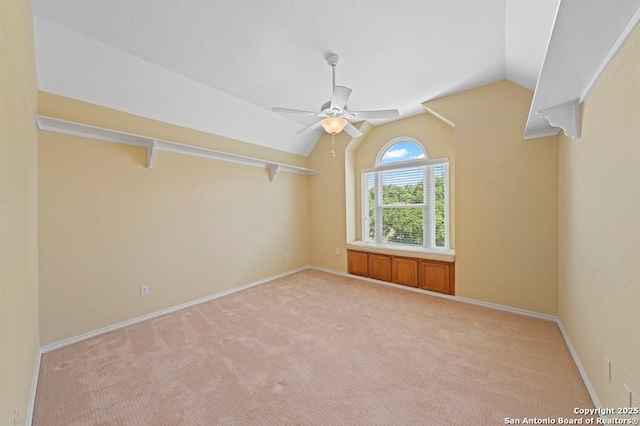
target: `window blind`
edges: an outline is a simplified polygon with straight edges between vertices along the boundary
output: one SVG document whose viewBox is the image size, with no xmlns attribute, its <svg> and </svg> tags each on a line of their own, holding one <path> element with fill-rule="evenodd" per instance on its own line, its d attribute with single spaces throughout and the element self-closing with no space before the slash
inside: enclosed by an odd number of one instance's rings
<svg viewBox="0 0 640 426">
<path fill-rule="evenodd" d="M 435 248 L 449 248 L 448 169 L 448 161 L 422 161 L 420 165 L 404 165 L 399 164 L 394 167 L 386 166 L 368 170 L 362 172 L 362 233 L 364 241 L 386 244 L 397 244 Z"/>
</svg>

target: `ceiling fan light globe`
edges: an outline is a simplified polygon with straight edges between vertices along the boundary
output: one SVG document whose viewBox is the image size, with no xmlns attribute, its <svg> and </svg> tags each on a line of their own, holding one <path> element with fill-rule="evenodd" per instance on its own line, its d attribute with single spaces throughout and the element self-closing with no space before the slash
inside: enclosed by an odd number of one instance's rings
<svg viewBox="0 0 640 426">
<path fill-rule="evenodd" d="M 347 124 L 348 122 L 347 120 L 341 117 L 327 117 L 320 121 L 321 125 L 327 133 L 332 134 L 336 134 L 341 132 Z"/>
</svg>

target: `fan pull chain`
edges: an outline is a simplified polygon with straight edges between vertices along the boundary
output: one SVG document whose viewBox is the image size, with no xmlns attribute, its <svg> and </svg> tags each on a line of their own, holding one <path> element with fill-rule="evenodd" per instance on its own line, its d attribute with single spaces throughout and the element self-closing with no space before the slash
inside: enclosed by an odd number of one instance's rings
<svg viewBox="0 0 640 426">
<path fill-rule="evenodd" d="M 332 133 L 332 148 L 331 152 L 333 157 L 335 157 L 336 156 L 335 151 L 335 133 Z"/>
</svg>

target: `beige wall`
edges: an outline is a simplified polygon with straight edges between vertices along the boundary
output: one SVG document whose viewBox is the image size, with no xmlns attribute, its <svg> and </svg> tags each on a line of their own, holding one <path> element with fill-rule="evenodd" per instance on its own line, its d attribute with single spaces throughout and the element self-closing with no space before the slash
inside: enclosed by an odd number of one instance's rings
<svg viewBox="0 0 640 426">
<path fill-rule="evenodd" d="M 468 298 L 550 315 L 557 314 L 557 175 L 558 157 L 556 137 L 525 141 L 522 135 L 532 96 L 531 92 L 507 81 L 502 81 L 424 104 L 432 112 L 454 124 L 454 129 L 430 115 L 421 115 L 368 130 L 353 152 L 344 152 L 350 140 L 345 134 L 337 136 L 337 158 L 330 155 L 331 137 L 324 135 L 310 156 L 310 166 L 320 172 L 310 180 L 310 252 L 313 265 L 346 272 L 346 256 L 335 256 L 335 247 L 344 248 L 348 235 L 355 234 L 347 228 L 349 196 L 359 197 L 359 186 L 346 181 L 345 176 L 358 180 L 360 175 L 344 168 L 369 166 L 383 145 L 395 137 L 410 136 L 424 142 L 431 157 L 448 156 L 453 158 L 454 191 L 452 223 L 455 231 L 456 269 L 456 295 Z M 350 195 L 354 186 L 358 193 Z M 438 135 L 430 141 L 430 135 Z"/>
<path fill-rule="evenodd" d="M 359 216 L 360 202 L 360 169 L 373 167 L 378 153 L 383 146 L 391 140 L 401 136 L 414 138 L 420 141 L 426 146 L 431 158 L 453 157 L 452 134 L 451 128 L 427 113 L 391 123 L 374 127 L 364 122 L 360 128 L 364 135 L 354 140 L 344 132 L 336 136 L 335 158 L 331 153 L 332 143 L 330 135 L 323 134 L 309 157 L 309 166 L 319 173 L 310 178 L 310 253 L 312 265 L 343 272 L 347 272 L 346 243 L 361 238 L 361 222 Z M 336 248 L 340 248 L 341 254 L 336 256 Z M 450 235 L 453 242 L 454 233 Z"/>
<path fill-rule="evenodd" d="M 308 241 L 308 176 L 281 172 L 273 183 L 269 181 L 267 169 L 165 152 L 157 152 L 153 169 L 146 169 L 146 149 L 40 131 L 39 136 L 40 317 L 41 344 L 45 345 L 261 279 L 309 264 Z M 40 114 L 256 157 L 306 166 L 305 158 L 185 129 L 41 92 L 39 106 Z M 150 285 L 150 296 L 139 297 L 140 285 Z"/>
<path fill-rule="evenodd" d="M 533 93 L 503 79 L 499 82 L 426 103 L 426 107 L 455 124 L 454 136 L 455 154 L 456 295 L 464 297 L 555 316 L 557 308 L 557 142 L 555 137 L 526 141 L 522 136 Z"/>
<path fill-rule="evenodd" d="M 453 157 L 452 136 L 451 128 L 429 114 L 423 114 L 376 127 L 365 124 L 359 129 L 365 134 L 358 139 L 353 139 L 343 132 L 336 136 L 336 157 L 331 154 L 332 141 L 330 135 L 323 134 L 309 157 L 309 166 L 319 173 L 310 178 L 310 255 L 312 265 L 343 272 L 347 271 L 346 243 L 360 237 L 360 221 L 359 217 L 360 195 L 360 169 L 373 166 L 377 155 L 381 148 L 392 139 L 402 136 L 415 138 L 426 146 L 431 157 L 436 158 L 447 156 Z M 336 255 L 335 248 L 341 248 L 341 255 Z"/>
<path fill-rule="evenodd" d="M 640 405 L 640 337 L 639 333 L 640 315 L 640 121 L 637 116 L 640 109 L 640 32 L 636 30 L 595 85 L 583 106 L 582 137 L 575 140 L 560 136 L 559 187 L 559 316 L 604 407 L 626 406 L 623 396 L 623 382 L 629 384 L 635 396 L 634 406 Z M 612 361 L 613 382 L 608 383 L 605 373 L 605 355 Z"/>
<path fill-rule="evenodd" d="M 376 160 L 383 147 L 393 140 L 400 137 L 408 137 L 418 140 L 426 150 L 429 158 L 434 159 L 448 157 L 450 162 L 449 168 L 450 188 L 450 203 L 449 207 L 450 217 L 450 236 L 451 248 L 455 248 L 455 223 L 453 219 L 455 215 L 455 166 L 454 135 L 453 128 L 428 113 L 425 113 L 384 125 L 376 126 L 359 145 L 356 152 L 354 172 L 355 180 L 355 191 L 352 196 L 356 201 L 356 235 L 358 240 L 362 240 L 361 211 L 361 169 L 375 167 Z"/>
<path fill-rule="evenodd" d="M 153 170 L 145 169 L 145 150 L 45 132 L 39 132 L 39 208 L 36 201 L 35 132 L 32 124 L 36 95 L 31 12 L 28 2 L 3 2 L 0 9 L 5 31 L 0 36 L 2 55 L 0 79 L 0 163 L 2 294 L 0 301 L 0 365 L 11 366 L 0 370 L 0 423 L 12 423 L 14 408 L 24 417 L 38 339 L 36 207 L 40 215 L 40 343 L 44 345 L 311 263 L 319 266 L 345 272 L 348 224 L 346 211 L 356 207 L 360 187 L 350 182 L 389 139 L 409 135 L 425 143 L 431 157 L 436 157 L 421 132 L 415 135 L 399 124 L 368 128 L 355 151 L 345 152 L 351 140 L 345 133 L 336 137 L 336 158 L 331 156 L 331 137 L 324 134 L 308 159 L 98 107 L 41 92 L 37 110 L 42 114 L 315 169 L 320 173 L 312 177 L 282 173 L 270 184 L 265 169 L 159 152 Z M 429 123 L 446 139 L 452 137 L 455 150 L 455 236 L 457 295 L 552 315 L 558 313 L 604 406 L 621 406 L 622 382 L 628 383 L 637 395 L 640 390 L 639 347 L 637 336 L 640 267 L 635 255 L 638 251 L 640 174 L 638 170 L 640 123 L 635 116 L 640 107 L 640 90 L 635 82 L 640 61 L 640 34 L 636 32 L 589 95 L 584 107 L 582 139 L 571 140 L 561 135 L 558 155 L 557 137 L 523 141 L 522 135 L 532 93 L 505 80 L 424 104 L 428 108 L 456 125 L 451 130 L 427 115 L 396 122 Z M 604 355 L 613 361 L 613 384 L 604 381 Z M 151 296 L 139 298 L 139 285 L 150 284 Z"/>
<path fill-rule="evenodd" d="M 34 122 L 37 94 L 35 76 L 35 59 L 31 7 L 29 1 L 2 1 L 0 5 L 0 103 L 0 425 L 14 425 L 14 410 L 18 409 L 18 423 L 24 424 L 38 347 L 37 228 L 37 136 Z"/>
<path fill-rule="evenodd" d="M 319 173 L 309 178 L 310 201 L 309 208 L 310 215 L 309 244 L 311 265 L 317 266 L 345 272 L 347 264 L 346 253 L 346 229 L 347 225 L 345 189 L 347 185 L 345 170 L 345 150 L 351 138 L 343 131 L 335 137 L 335 158 L 331 153 L 332 145 L 331 136 L 323 134 L 309 157 L 309 167 L 315 170 Z M 341 255 L 336 255 L 336 248 L 341 248 Z"/>
</svg>

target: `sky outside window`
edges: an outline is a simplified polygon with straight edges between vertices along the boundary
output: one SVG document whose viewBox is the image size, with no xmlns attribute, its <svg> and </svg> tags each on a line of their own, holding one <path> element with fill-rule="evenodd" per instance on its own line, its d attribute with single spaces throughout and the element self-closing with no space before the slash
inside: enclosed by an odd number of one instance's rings
<svg viewBox="0 0 640 426">
<path fill-rule="evenodd" d="M 390 146 L 385 152 L 380 162 L 380 165 L 411 160 L 420 159 L 424 159 L 425 157 L 424 151 L 416 143 L 409 141 L 400 141 Z"/>
</svg>

